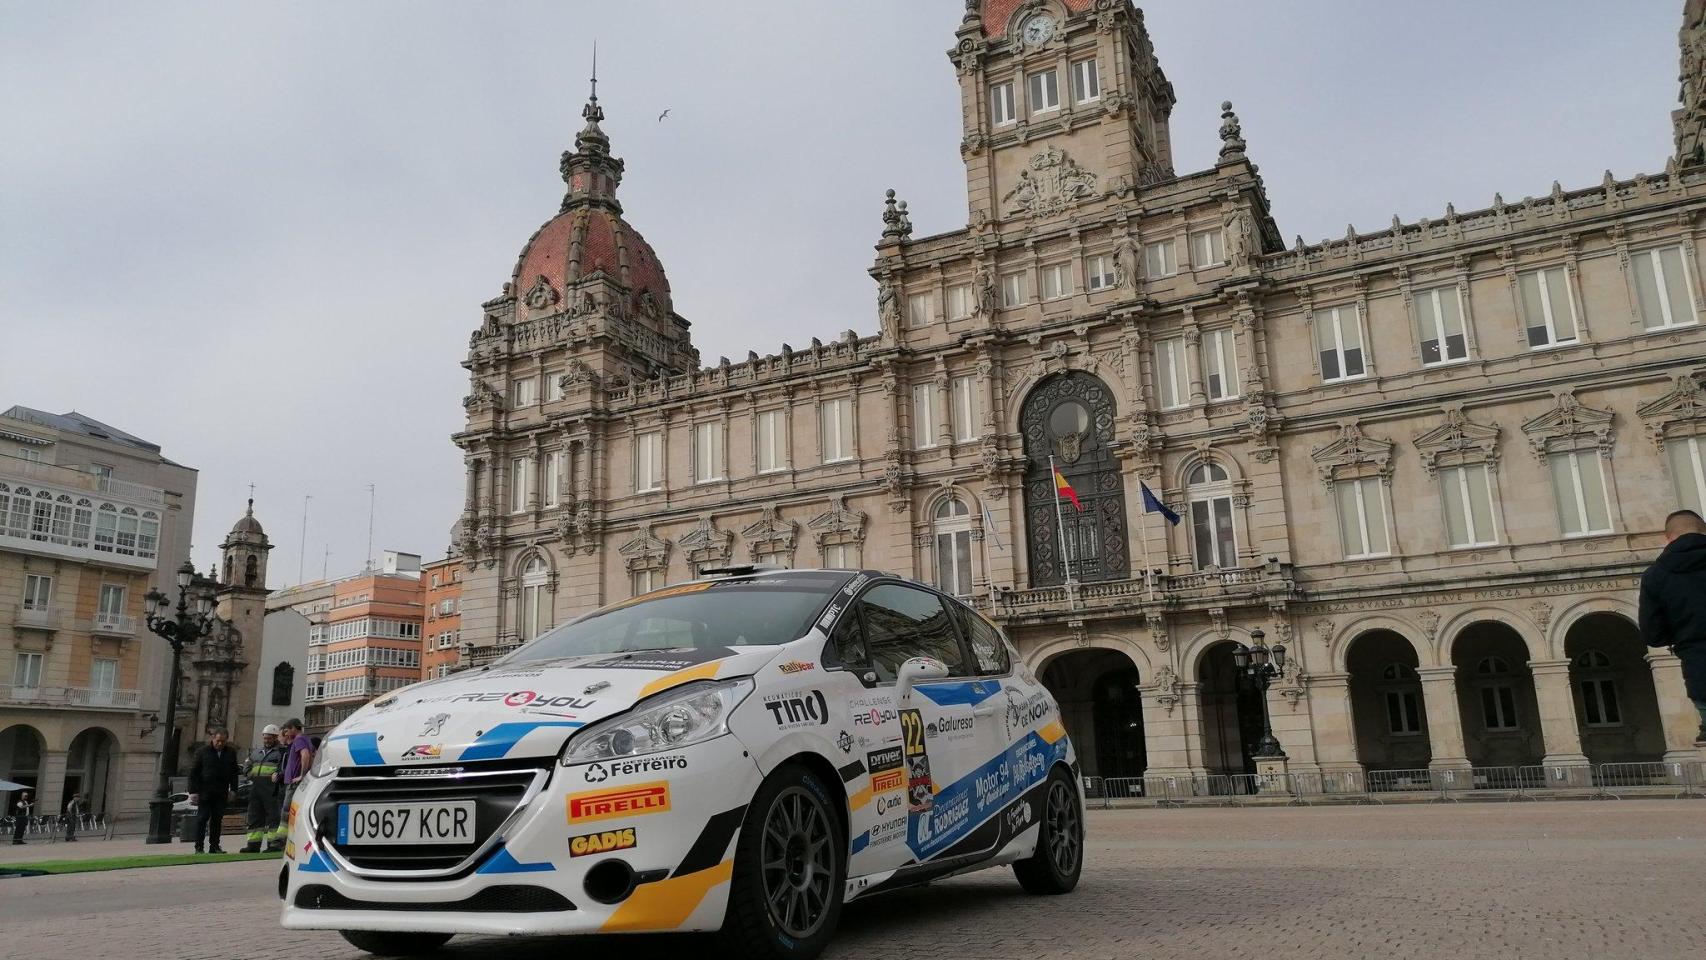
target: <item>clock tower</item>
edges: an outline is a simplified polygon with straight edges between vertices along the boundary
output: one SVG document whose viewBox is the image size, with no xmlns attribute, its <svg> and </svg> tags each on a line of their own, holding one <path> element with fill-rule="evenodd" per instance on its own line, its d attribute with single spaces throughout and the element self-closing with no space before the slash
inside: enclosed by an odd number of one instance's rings
<svg viewBox="0 0 1706 960">
<path fill-rule="evenodd" d="M 1127 197 L 1140 187 L 1173 178 L 1169 118 L 1176 98 L 1155 56 L 1140 12 L 1126 0 L 969 0 L 951 57 L 959 74 L 963 123 L 962 156 L 966 162 L 970 225 L 1050 216 L 1106 196 Z"/>
</svg>

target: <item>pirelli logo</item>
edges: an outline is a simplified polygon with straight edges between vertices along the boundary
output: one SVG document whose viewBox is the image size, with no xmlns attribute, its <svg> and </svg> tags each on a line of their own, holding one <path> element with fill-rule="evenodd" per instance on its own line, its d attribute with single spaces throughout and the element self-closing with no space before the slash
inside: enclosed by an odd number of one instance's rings
<svg viewBox="0 0 1706 960">
<path fill-rule="evenodd" d="M 905 782 L 905 775 L 902 769 L 895 769 L 872 774 L 870 780 L 872 793 L 881 793 L 903 789 Z"/>
<path fill-rule="evenodd" d="M 576 823 L 670 811 L 668 781 L 657 781 L 607 789 L 573 794 L 566 797 L 568 822 Z"/>
</svg>

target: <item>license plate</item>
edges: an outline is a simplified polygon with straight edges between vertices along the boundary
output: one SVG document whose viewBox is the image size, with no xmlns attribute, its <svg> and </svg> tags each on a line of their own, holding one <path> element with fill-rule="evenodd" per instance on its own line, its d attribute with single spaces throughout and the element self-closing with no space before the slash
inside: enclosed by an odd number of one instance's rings
<svg viewBox="0 0 1706 960">
<path fill-rule="evenodd" d="M 475 800 L 387 803 L 348 803 L 339 805 L 337 839 L 340 845 L 411 844 L 426 843 L 451 844 L 470 844 L 474 842 Z"/>
</svg>

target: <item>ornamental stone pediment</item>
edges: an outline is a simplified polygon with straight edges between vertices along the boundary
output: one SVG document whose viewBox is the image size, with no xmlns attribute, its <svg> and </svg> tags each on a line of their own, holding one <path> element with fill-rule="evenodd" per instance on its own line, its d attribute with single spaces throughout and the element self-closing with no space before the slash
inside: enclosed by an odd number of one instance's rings
<svg viewBox="0 0 1706 960">
<path fill-rule="evenodd" d="M 1702 387 L 1702 380 L 1706 378 L 1706 369 L 1697 372 L 1676 375 L 1671 390 L 1661 397 L 1637 407 L 1637 414 L 1644 422 L 1646 431 L 1655 444 L 1662 448 L 1667 439 L 1676 436 L 1706 435 L 1706 387 Z"/>
<path fill-rule="evenodd" d="M 1342 425 L 1338 439 L 1312 451 L 1311 456 L 1315 462 L 1323 483 L 1332 484 L 1340 471 L 1362 466 L 1370 466 L 1381 479 L 1389 479 L 1392 472 L 1392 453 L 1394 443 L 1369 437 L 1363 434 L 1358 423 L 1352 421 Z"/>
<path fill-rule="evenodd" d="M 1609 459 L 1612 454 L 1614 439 L 1613 435 L 1615 415 L 1610 411 L 1583 406 L 1570 392 L 1558 393 L 1552 409 L 1524 423 L 1522 428 L 1537 459 L 1543 460 L 1551 453 L 1597 448 L 1602 456 Z"/>
<path fill-rule="evenodd" d="M 1439 467 L 1471 462 L 1495 464 L 1498 458 L 1497 442 L 1500 431 L 1499 426 L 1480 424 L 1469 420 L 1460 407 L 1453 406 L 1446 411 L 1446 421 L 1443 425 L 1415 436 L 1413 442 L 1421 456 L 1424 468 L 1429 476 L 1433 476 Z"/>
<path fill-rule="evenodd" d="M 1002 198 L 1007 215 L 1037 217 L 1057 214 L 1097 197 L 1097 174 L 1081 169 L 1064 151 L 1051 146 L 1031 157 L 1027 168 L 1020 171 L 1017 184 Z"/>
</svg>

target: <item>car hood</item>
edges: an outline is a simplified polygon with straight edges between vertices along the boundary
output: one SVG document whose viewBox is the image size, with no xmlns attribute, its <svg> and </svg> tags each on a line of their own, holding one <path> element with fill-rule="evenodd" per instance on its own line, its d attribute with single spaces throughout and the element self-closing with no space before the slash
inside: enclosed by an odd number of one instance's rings
<svg viewBox="0 0 1706 960">
<path fill-rule="evenodd" d="M 339 766 L 378 766 L 483 761 L 558 755 L 567 738 L 583 726 L 627 710 L 638 701 L 684 683 L 749 675 L 777 657 L 784 647 L 764 646 L 674 649 L 519 662 L 466 672 L 404 688 L 364 706 L 326 737 L 322 747 Z"/>
</svg>

